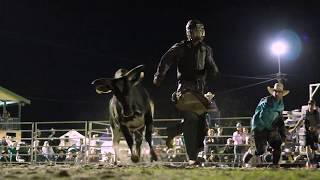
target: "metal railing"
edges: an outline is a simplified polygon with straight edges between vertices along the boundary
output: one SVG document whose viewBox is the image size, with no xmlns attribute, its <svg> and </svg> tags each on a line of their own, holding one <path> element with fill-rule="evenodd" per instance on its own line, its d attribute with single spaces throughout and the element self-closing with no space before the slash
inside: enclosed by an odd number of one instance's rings
<svg viewBox="0 0 320 180">
<path fill-rule="evenodd" d="M 12 121 L 10 122 L 0 122 L 1 129 L 0 130 L 1 141 L 0 152 L 1 161 L 7 163 L 30 163 L 29 158 L 23 158 L 30 156 L 28 149 L 30 149 L 30 145 L 27 144 L 29 143 L 20 143 L 23 142 L 31 142 L 33 138 L 32 139 L 32 135 L 34 130 L 34 123 L 30 122 L 24 122 Z M 13 142 L 12 144 L 7 144 L 4 141 L 7 135 L 11 136 L 15 136 L 11 138 Z M 16 127 L 18 127 L 23 127 L 23 130 L 18 130 L 21 129 Z M 17 150 L 19 151 L 17 154 Z"/>
<path fill-rule="evenodd" d="M 8 156 L 9 161 L 3 160 L 5 155 L 1 154 L 2 163 L 24 163 L 33 164 L 52 163 L 56 164 L 63 163 L 77 164 L 100 163 L 113 163 L 117 160 L 112 147 L 112 130 L 109 121 L 61 121 L 59 122 L 17 122 L 22 128 L 17 132 L 21 134 L 20 138 L 16 138 L 8 137 L 8 139 L 16 140 L 16 142 L 25 142 L 24 148 L 29 150 L 23 152 L 14 154 L 14 150 Z M 183 137 L 182 135 L 176 137 L 181 139 L 182 144 L 178 145 L 177 144 L 175 149 L 168 149 L 166 146 L 166 133 L 160 133 L 160 135 L 153 135 L 153 140 L 158 139 L 163 141 L 159 144 L 154 144 L 153 147 L 156 151 L 162 163 L 186 163 L 188 159 L 186 153 Z M 219 160 L 216 162 L 208 162 L 208 164 L 233 164 L 233 153 L 213 152 L 215 153 L 204 152 L 206 156 L 211 155 L 217 156 Z M 166 132 L 167 128 L 164 123 L 169 123 L 181 121 L 183 119 L 154 119 L 155 129 Z M 224 147 L 226 144 L 225 140 L 232 137 L 232 133 L 228 133 L 220 136 L 211 136 L 214 138 L 221 138 L 223 142 L 219 143 L 207 144 L 207 148 L 212 146 L 216 148 Z M 250 120 L 251 117 L 234 117 L 232 118 L 220 118 L 221 121 L 237 120 L 246 121 Z M 44 143 L 46 141 L 51 142 L 50 146 L 53 150 L 53 153 L 44 153 L 43 149 L 48 148 Z M 125 141 L 123 141 L 124 145 L 120 151 L 128 154 L 127 157 L 130 157 L 130 153 L 126 145 Z M 235 126 L 221 126 L 218 128 L 223 128 L 225 132 L 233 132 L 229 129 L 235 129 Z M 0 132 L 4 131 L 11 136 L 13 135 L 13 130 L 1 130 Z M 144 146 L 146 152 L 141 155 L 143 156 L 148 155 L 148 147 Z M 14 148 L 15 144 L 8 144 L 6 148 Z M 24 160 L 11 159 L 15 156 L 19 156 Z M 249 126 L 241 126 L 243 127 L 250 128 Z M 53 142 L 61 141 L 58 144 Z M 228 161 L 224 160 L 227 156 Z M 247 147 L 249 145 L 242 145 Z M 66 160 L 60 160 L 64 158 Z"/>
</svg>

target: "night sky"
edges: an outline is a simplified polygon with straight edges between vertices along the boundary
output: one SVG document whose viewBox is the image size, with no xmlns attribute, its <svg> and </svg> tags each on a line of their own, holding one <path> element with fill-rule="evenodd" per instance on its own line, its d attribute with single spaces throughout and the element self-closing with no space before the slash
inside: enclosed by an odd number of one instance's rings
<svg viewBox="0 0 320 180">
<path fill-rule="evenodd" d="M 155 118 L 167 118 L 176 117 L 177 113 L 170 101 L 171 93 L 176 89 L 176 66 L 171 67 L 168 75 L 160 88 L 153 87 L 152 81 L 158 62 L 167 49 L 175 43 L 185 39 L 185 25 L 189 19 L 199 19 L 205 24 L 206 32 L 205 42 L 213 48 L 215 61 L 221 72 L 220 76 L 209 84 L 210 89 L 216 93 L 216 101 L 224 117 L 231 116 L 251 116 L 260 98 L 268 95 L 267 86 L 273 86 L 274 81 L 247 88 L 240 87 L 264 81 L 260 79 L 237 78 L 233 76 L 247 76 L 254 77 L 277 73 L 278 69 L 276 58 L 270 54 L 268 43 L 282 31 L 287 30 L 294 32 L 301 41 L 301 51 L 294 60 L 283 57 L 281 64 L 281 70 L 288 75 L 284 85 L 292 92 L 285 98 L 286 110 L 292 110 L 300 107 L 308 101 L 308 84 L 320 82 L 319 64 L 320 44 L 320 5 L 303 2 L 290 1 L 290 3 L 269 0 L 251 1 L 240 0 L 232 1 L 196 1 L 191 4 L 181 1 L 128 1 L 97 1 L 90 1 L 84 2 L 59 0 L 55 1 L 40 0 L 36 1 L 22 1 L 0 0 L 0 50 L 1 68 L 0 85 L 32 101 L 31 105 L 25 106 L 23 110 L 23 121 L 93 120 L 105 120 L 107 102 L 112 95 L 97 95 L 90 83 L 95 79 L 101 77 L 112 77 L 117 69 L 123 67 L 129 69 L 141 64 L 146 66 L 144 85 L 150 93 L 155 102 L 156 108 Z M 318 93 L 316 100 L 320 101 Z"/>
</svg>

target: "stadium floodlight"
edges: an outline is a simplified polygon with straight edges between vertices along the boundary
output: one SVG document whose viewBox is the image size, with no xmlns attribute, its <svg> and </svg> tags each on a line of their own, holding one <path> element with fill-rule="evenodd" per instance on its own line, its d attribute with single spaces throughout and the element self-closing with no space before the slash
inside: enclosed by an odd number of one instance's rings
<svg viewBox="0 0 320 180">
<path fill-rule="evenodd" d="M 273 43 L 271 47 L 272 53 L 278 56 L 285 54 L 287 51 L 288 47 L 286 43 L 282 41 L 277 41 Z"/>
<path fill-rule="evenodd" d="M 280 56 L 284 54 L 288 51 L 288 46 L 286 42 L 282 41 L 275 41 L 271 46 L 271 50 L 273 54 L 277 56 L 278 64 L 278 71 L 277 78 L 278 76 L 278 81 L 281 81 L 282 74 L 281 73 L 281 69 Z"/>
</svg>

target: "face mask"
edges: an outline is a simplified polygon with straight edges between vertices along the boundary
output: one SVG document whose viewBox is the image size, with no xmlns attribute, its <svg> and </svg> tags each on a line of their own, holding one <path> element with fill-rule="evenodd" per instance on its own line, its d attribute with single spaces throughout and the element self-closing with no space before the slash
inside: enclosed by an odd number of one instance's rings
<svg viewBox="0 0 320 180">
<path fill-rule="evenodd" d="M 188 40 L 197 41 L 201 41 L 203 40 L 205 36 L 205 32 L 204 25 L 202 24 L 197 24 L 196 27 L 190 30 L 187 30 L 187 34 Z"/>
</svg>

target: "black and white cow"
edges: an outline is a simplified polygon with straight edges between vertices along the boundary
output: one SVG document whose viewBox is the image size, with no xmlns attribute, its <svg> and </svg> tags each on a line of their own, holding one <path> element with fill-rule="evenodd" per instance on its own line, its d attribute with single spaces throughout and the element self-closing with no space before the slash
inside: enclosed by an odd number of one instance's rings
<svg viewBox="0 0 320 180">
<path fill-rule="evenodd" d="M 151 157 L 151 163 L 154 159 L 156 162 L 157 157 L 152 147 L 152 140 L 153 118 L 154 106 L 147 91 L 142 86 L 140 83 L 144 76 L 144 66 L 140 65 L 129 71 L 125 69 L 119 69 L 116 73 L 114 78 L 102 78 L 94 80 L 92 83 L 95 87 L 98 94 L 113 92 L 113 96 L 109 103 L 110 122 L 113 133 L 113 147 L 117 156 L 119 153 L 118 147 L 120 139 L 123 134 L 131 152 L 131 159 L 134 163 L 140 161 L 141 147 L 144 131 L 145 129 L 145 138 L 149 145 Z M 136 145 L 136 151 L 133 150 L 134 141 Z"/>
</svg>

